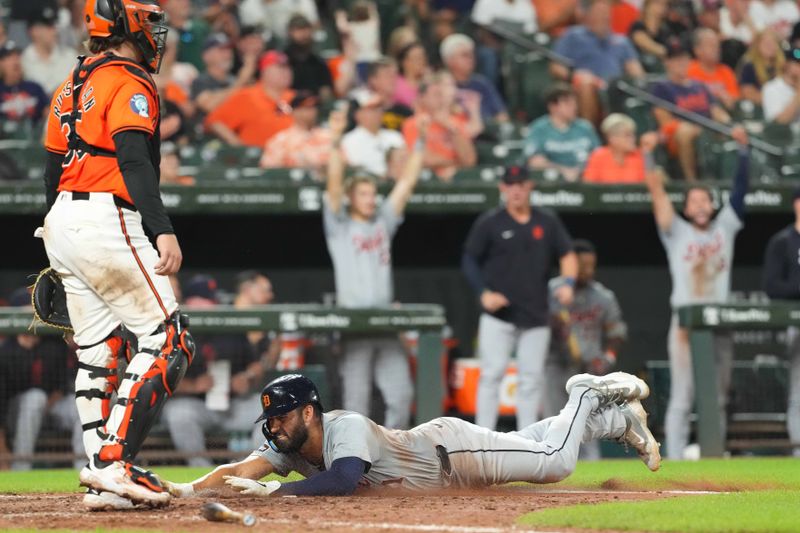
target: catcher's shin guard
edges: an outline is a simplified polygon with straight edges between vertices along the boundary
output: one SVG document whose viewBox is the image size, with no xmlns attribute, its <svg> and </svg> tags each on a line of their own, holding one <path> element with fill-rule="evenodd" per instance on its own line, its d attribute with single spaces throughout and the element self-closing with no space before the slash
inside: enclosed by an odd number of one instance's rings
<svg viewBox="0 0 800 533">
<path fill-rule="evenodd" d="M 117 402 L 111 411 L 106 427 L 108 435 L 98 455 L 99 460 L 104 462 L 121 460 L 132 462 L 160 411 L 167 397 L 171 395 L 184 375 L 193 358 L 195 345 L 187 329 L 188 319 L 177 311 L 151 335 L 139 338 L 138 353 L 131 359 L 119 388 Z"/>
<path fill-rule="evenodd" d="M 77 353 L 78 359 L 78 369 L 75 382 L 76 407 L 82 424 L 84 446 L 87 456 L 91 457 L 98 452 L 106 435 L 103 430 L 111 410 L 110 400 L 118 385 L 117 369 L 119 357 L 127 357 L 129 350 L 129 342 L 124 339 L 119 330 L 115 330 L 112 334 L 102 341 L 91 346 L 79 346 Z"/>
</svg>

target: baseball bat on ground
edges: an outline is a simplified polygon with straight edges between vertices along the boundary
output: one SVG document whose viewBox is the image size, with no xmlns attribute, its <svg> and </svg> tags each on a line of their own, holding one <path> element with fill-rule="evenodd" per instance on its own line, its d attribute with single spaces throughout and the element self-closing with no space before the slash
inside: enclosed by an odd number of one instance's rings
<svg viewBox="0 0 800 533">
<path fill-rule="evenodd" d="M 241 524 L 248 527 L 253 526 L 256 522 L 256 517 L 252 514 L 235 512 L 219 502 L 213 502 L 207 503 L 201 508 L 201 513 L 204 518 L 210 521 L 219 522 L 229 522 Z"/>
</svg>

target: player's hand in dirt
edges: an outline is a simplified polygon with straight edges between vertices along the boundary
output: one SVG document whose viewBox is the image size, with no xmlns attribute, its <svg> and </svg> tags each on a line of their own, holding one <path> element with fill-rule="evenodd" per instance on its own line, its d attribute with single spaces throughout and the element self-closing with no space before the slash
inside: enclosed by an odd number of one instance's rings
<svg viewBox="0 0 800 533">
<path fill-rule="evenodd" d="M 160 257 L 159 261 L 155 264 L 155 272 L 159 275 L 166 276 L 177 273 L 181 267 L 182 259 L 182 253 L 177 238 L 174 234 L 165 234 L 158 235 L 156 240 L 156 244 Z"/>
<path fill-rule="evenodd" d="M 264 482 L 232 476 L 223 476 L 226 484 L 234 490 L 244 495 L 259 496 L 268 496 L 280 488 L 281 483 L 274 480 Z"/>
<path fill-rule="evenodd" d="M 159 478 L 163 487 L 168 491 L 170 495 L 176 498 L 187 498 L 195 495 L 194 488 L 192 483 L 178 483 L 169 481 L 162 478 Z"/>
<path fill-rule="evenodd" d="M 481 304 L 488 313 L 494 313 L 501 308 L 506 307 L 511 304 L 506 297 L 501 293 L 487 290 L 482 293 L 481 298 Z"/>
</svg>

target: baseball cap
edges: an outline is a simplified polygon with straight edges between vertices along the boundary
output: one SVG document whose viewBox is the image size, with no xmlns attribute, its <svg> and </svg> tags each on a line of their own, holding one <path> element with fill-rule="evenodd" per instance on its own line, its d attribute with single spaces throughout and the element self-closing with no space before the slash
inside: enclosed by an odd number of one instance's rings
<svg viewBox="0 0 800 533">
<path fill-rule="evenodd" d="M 27 22 L 28 28 L 38 24 L 41 25 L 52 26 L 56 25 L 58 17 L 55 9 L 48 6 L 31 14 Z"/>
<path fill-rule="evenodd" d="M 666 56 L 668 59 L 673 58 L 690 55 L 689 48 L 683 39 L 675 36 L 670 38 L 669 38 L 665 45 L 667 50 Z"/>
<path fill-rule="evenodd" d="M 520 165 L 508 165 L 505 169 L 502 179 L 503 183 L 510 184 L 526 182 L 529 178 L 529 175 L 527 167 Z"/>
<path fill-rule="evenodd" d="M 292 108 L 307 107 L 316 107 L 318 102 L 318 98 L 313 92 L 306 90 L 299 90 L 296 94 L 291 100 L 290 104 Z"/>
<path fill-rule="evenodd" d="M 259 61 L 259 70 L 263 70 L 268 67 L 276 65 L 288 65 L 288 57 L 282 52 L 275 50 L 270 50 L 263 53 Z"/>
<path fill-rule="evenodd" d="M 19 48 L 13 40 L 7 40 L 0 48 L 0 60 L 10 55 L 15 53 L 19 54 L 23 51 Z"/>
<path fill-rule="evenodd" d="M 231 48 L 232 44 L 226 35 L 222 33 L 214 33 L 209 36 L 205 41 L 203 47 L 203 51 L 216 47 L 220 47 Z"/>
<path fill-rule="evenodd" d="M 289 19 L 288 26 L 288 30 L 296 29 L 300 29 L 309 28 L 313 27 L 310 21 L 305 15 L 299 13 L 294 15 Z"/>
<path fill-rule="evenodd" d="M 215 279 L 208 275 L 201 274 L 193 276 L 183 288 L 183 293 L 184 299 L 188 299 L 194 297 L 204 298 L 215 302 L 218 300 L 217 293 L 218 286 Z"/>
</svg>

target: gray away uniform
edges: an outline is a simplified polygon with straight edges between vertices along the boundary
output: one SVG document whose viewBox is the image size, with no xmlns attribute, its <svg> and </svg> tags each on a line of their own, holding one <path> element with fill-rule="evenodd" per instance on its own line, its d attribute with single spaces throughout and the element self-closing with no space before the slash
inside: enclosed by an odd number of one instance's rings
<svg viewBox="0 0 800 533">
<path fill-rule="evenodd" d="M 326 195 L 323 204 L 323 220 L 328 249 L 333 262 L 338 305 L 349 308 L 383 307 L 392 304 L 393 288 L 391 258 L 391 241 L 403 219 L 394 210 L 389 202 L 385 202 L 378 208 L 375 218 L 367 223 L 353 220 L 342 206 L 338 212 L 332 212 Z M 410 424 L 413 389 L 407 357 L 397 335 L 369 336 L 346 335 L 343 340 L 343 353 L 340 363 L 343 393 L 343 405 L 345 409 L 365 414 L 369 413 L 373 376 L 383 397 L 386 408 L 384 423 L 392 428 L 407 428 Z"/>
<path fill-rule="evenodd" d="M 555 482 L 567 476 L 575 469 L 580 442 L 598 438 L 613 439 L 621 437 L 626 428 L 626 420 L 615 404 L 598 411 L 597 392 L 578 386 L 559 415 L 540 421 L 517 432 L 503 433 L 483 428 L 457 418 L 438 418 L 407 431 L 386 429 L 360 414 L 346 411 L 334 411 L 323 414 L 323 457 L 325 469 L 329 469 L 335 460 L 347 457 L 357 457 L 369 464 L 360 482 L 362 486 L 393 485 L 416 490 L 484 486 L 515 481 L 524 481 L 540 483 Z M 277 474 L 285 476 L 294 470 L 308 478 L 322 471 L 295 453 L 284 454 L 273 450 L 266 444 L 250 455 L 262 457 L 272 464 Z"/>
<path fill-rule="evenodd" d="M 569 377 L 578 373 L 591 371 L 589 364 L 595 359 L 603 356 L 607 347 L 609 339 L 625 339 L 627 335 L 627 326 L 623 320 L 620 307 L 613 292 L 597 281 L 592 281 L 585 286 L 576 286 L 573 303 L 566 309 L 569 314 L 569 321 L 568 331 L 564 326 L 561 314 L 564 309 L 555 297 L 555 292 L 563 282 L 563 278 L 554 278 L 549 281 L 550 299 L 550 308 L 553 318 L 554 327 L 551 337 L 550 351 L 546 369 L 548 388 L 548 414 L 555 414 L 559 406 L 563 405 L 567 398 L 564 387 Z M 591 441 L 581 448 L 581 458 L 593 460 L 600 458 L 600 450 L 597 441 Z M 580 361 L 575 361 L 568 342 L 570 335 L 577 345 Z"/>
<path fill-rule="evenodd" d="M 683 305 L 703 303 L 722 303 L 728 300 L 730 291 L 730 280 L 735 236 L 744 224 L 727 202 L 705 232 L 697 229 L 676 214 L 668 231 L 659 234 L 667 255 L 672 282 L 671 304 L 673 312 L 668 341 L 671 381 L 670 398 L 665 418 L 665 429 L 667 457 L 671 459 L 681 459 L 689 438 L 690 429 L 689 420 L 694 398 L 694 386 L 690 351 L 687 330 L 678 327 L 676 309 Z M 720 387 L 720 408 L 724 409 L 729 389 L 733 346 L 730 335 L 718 333 L 715 337 L 714 353 L 719 371 Z"/>
</svg>

